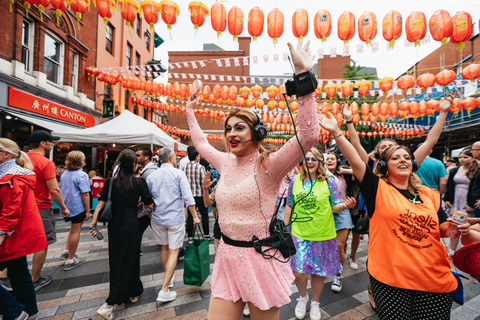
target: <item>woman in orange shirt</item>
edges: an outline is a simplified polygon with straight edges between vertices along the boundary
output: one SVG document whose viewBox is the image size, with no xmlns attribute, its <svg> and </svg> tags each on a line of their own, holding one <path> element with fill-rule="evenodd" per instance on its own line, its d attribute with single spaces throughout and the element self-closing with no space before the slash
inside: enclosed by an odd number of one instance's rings
<svg viewBox="0 0 480 320">
<path fill-rule="evenodd" d="M 370 220 L 370 237 L 367 267 L 377 310 L 381 319 L 449 319 L 453 300 L 453 293 L 459 285 L 452 273 L 447 251 L 440 241 L 440 237 L 446 237 L 449 226 L 446 215 L 441 207 L 439 193 L 421 185 L 420 179 L 414 173 L 416 165 L 409 148 L 402 146 L 392 146 L 383 152 L 374 172 L 364 162 L 339 129 L 335 119 L 330 113 L 327 118 L 319 117 L 320 125 L 332 134 L 338 146 L 351 165 L 365 200 Z M 459 226 L 459 230 L 463 235 L 468 234 L 470 227 L 469 223 Z"/>
</svg>

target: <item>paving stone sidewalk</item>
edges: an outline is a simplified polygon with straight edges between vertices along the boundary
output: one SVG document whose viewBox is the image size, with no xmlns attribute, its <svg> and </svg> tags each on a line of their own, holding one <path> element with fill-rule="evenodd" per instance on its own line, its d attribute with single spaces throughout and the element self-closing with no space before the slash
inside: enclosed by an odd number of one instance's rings
<svg viewBox="0 0 480 320">
<path fill-rule="evenodd" d="M 39 311 L 39 318 L 52 320 L 83 319 L 102 320 L 95 312 L 104 303 L 108 293 L 109 284 L 108 249 L 108 237 L 106 227 L 99 228 L 106 237 L 100 241 L 93 239 L 88 232 L 88 223 L 84 225 L 77 253 L 79 257 L 86 257 L 86 263 L 70 271 L 63 271 L 63 261 L 59 259 L 67 239 L 69 225 L 57 216 L 57 243 L 49 247 L 47 259 L 42 274 L 52 276 L 53 280 L 51 284 L 37 293 Z M 151 229 L 146 230 L 142 245 L 143 255 L 141 259 L 141 277 L 144 287 L 144 292 L 137 303 L 120 306 L 115 314 L 115 319 L 160 319 L 196 320 L 207 319 L 208 308 L 211 291 L 210 278 L 200 287 L 184 286 L 183 281 L 183 259 L 179 260 L 175 274 L 174 289 L 177 293 L 177 299 L 171 302 L 157 304 L 155 300 L 160 289 L 164 273 L 160 261 L 160 247 L 154 243 Z M 361 241 L 357 256 L 359 270 L 352 270 L 346 262 L 343 273 L 343 290 L 339 293 L 332 292 L 330 288 L 332 278 L 327 278 L 320 300 L 322 319 L 340 319 L 344 320 L 379 319 L 369 306 L 367 290 L 368 276 L 365 266 L 367 257 L 368 237 Z M 464 282 L 466 304 L 462 306 L 454 303 L 451 319 L 469 320 L 473 319 L 480 320 L 480 284 L 475 279 Z M 282 307 L 280 313 L 280 320 L 295 319 L 294 311 L 299 294 L 296 287 L 292 285 L 291 303 Z M 214 257 L 213 242 L 210 242 L 210 253 L 211 267 L 213 267 Z M 311 288 L 308 293 L 311 297 Z"/>
</svg>

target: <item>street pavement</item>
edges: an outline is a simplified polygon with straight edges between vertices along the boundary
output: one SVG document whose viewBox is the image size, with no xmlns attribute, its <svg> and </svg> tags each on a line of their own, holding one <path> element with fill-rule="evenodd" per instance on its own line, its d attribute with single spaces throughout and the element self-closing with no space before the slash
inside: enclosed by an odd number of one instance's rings
<svg viewBox="0 0 480 320">
<path fill-rule="evenodd" d="M 63 271 L 63 261 L 59 259 L 65 245 L 70 225 L 57 215 L 57 243 L 49 247 L 47 259 L 42 274 L 52 276 L 53 280 L 51 284 L 37 292 L 39 318 L 54 320 L 81 319 L 103 319 L 96 314 L 96 310 L 104 303 L 109 291 L 108 238 L 106 226 L 98 227 L 106 237 L 100 241 L 92 238 L 88 231 L 89 222 L 84 223 L 77 253 L 79 257 L 86 257 L 86 263 L 69 271 Z M 119 306 L 115 314 L 115 319 L 161 319 L 196 320 L 207 319 L 211 288 L 210 276 L 201 287 L 185 286 L 183 282 L 183 259 L 179 260 L 175 273 L 174 288 L 178 295 L 176 300 L 168 303 L 156 303 L 156 298 L 161 286 L 164 273 L 160 261 L 160 247 L 154 243 L 150 227 L 145 233 L 142 245 L 143 255 L 141 259 L 141 277 L 144 287 L 144 292 L 137 303 Z M 368 240 L 367 236 L 361 241 L 357 256 L 359 270 L 352 270 L 346 261 L 343 273 L 343 290 L 339 293 L 332 292 L 330 288 L 332 278 L 327 278 L 320 300 L 322 319 L 340 319 L 344 320 L 379 319 L 369 305 L 367 291 L 368 275 L 364 264 L 367 258 Z M 464 281 L 465 297 L 466 303 L 462 306 L 454 303 L 451 319 L 468 320 L 473 319 L 480 320 L 480 284 L 475 280 Z M 282 307 L 280 313 L 280 320 L 295 319 L 294 311 L 299 294 L 294 284 L 292 286 L 291 303 Z M 214 255 L 213 242 L 210 242 L 210 254 L 211 266 L 213 269 Z M 213 226 L 213 219 L 209 225 Z M 309 294 L 311 298 L 311 288 Z"/>
</svg>

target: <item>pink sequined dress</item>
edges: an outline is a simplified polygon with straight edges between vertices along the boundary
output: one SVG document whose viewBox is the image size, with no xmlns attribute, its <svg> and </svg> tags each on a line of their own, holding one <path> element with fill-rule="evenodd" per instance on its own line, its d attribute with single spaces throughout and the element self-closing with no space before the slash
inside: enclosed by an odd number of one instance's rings
<svg viewBox="0 0 480 320">
<path fill-rule="evenodd" d="M 208 143 L 196 120 L 193 110 L 187 108 L 187 118 L 193 142 L 200 154 L 218 170 L 221 176 L 216 192 L 216 201 L 219 214 L 219 222 L 222 233 L 234 240 L 251 241 L 254 234 L 261 239 L 269 236 L 268 227 L 273 214 L 277 197 L 276 193 L 284 176 L 298 164 L 303 155 L 296 139 L 292 138 L 278 151 L 270 155 L 266 168 L 255 166 L 259 153 L 243 157 L 239 157 L 218 151 Z M 239 300 L 248 301 L 263 311 L 274 307 L 279 307 L 290 302 L 291 288 L 294 277 L 289 264 L 264 258 L 252 248 L 244 248 L 227 245 L 222 240 L 218 248 L 212 275 L 212 297 L 234 302 Z M 319 134 L 319 127 L 315 109 L 314 94 L 299 98 L 298 129 L 299 138 L 306 153 L 315 144 Z"/>
</svg>

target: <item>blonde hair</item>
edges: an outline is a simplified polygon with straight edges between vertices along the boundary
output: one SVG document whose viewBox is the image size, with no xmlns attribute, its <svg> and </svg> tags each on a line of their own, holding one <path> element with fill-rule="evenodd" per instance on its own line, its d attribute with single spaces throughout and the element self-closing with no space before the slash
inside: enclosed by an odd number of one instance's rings
<svg viewBox="0 0 480 320">
<path fill-rule="evenodd" d="M 16 164 L 26 169 L 33 170 L 34 168 L 32 163 L 30 159 L 26 153 L 20 150 L 19 146 L 13 141 L 7 138 L 0 138 L 0 149 L 1 151 L 5 151 L 10 153 L 12 159 L 15 159 Z"/>
<path fill-rule="evenodd" d="M 75 171 L 82 168 L 86 165 L 85 158 L 85 156 L 83 152 L 76 150 L 72 151 L 70 151 L 67 155 L 65 162 L 65 168 L 69 171 Z"/>
<path fill-rule="evenodd" d="M 408 182 L 408 191 L 412 194 L 418 195 L 419 192 L 422 188 L 422 180 L 412 171 L 410 174 Z M 412 161 L 414 160 L 412 153 L 408 147 L 399 145 L 395 145 L 390 147 L 385 150 L 381 156 L 381 160 L 388 162 L 392 158 L 394 154 L 397 150 L 402 149 L 408 152 Z M 388 183 L 390 183 L 388 176 L 388 171 L 384 174 L 379 172 L 378 165 L 374 168 L 374 173 L 378 175 L 380 178 Z"/>
<path fill-rule="evenodd" d="M 317 180 L 322 181 L 327 179 L 327 172 L 324 166 L 321 162 L 325 161 L 324 160 L 323 155 L 319 150 L 314 147 L 307 152 L 308 153 L 309 152 L 313 154 L 319 161 L 320 162 L 315 173 L 316 177 L 314 178 Z M 308 179 L 309 175 L 302 163 L 302 165 L 300 171 L 300 175 L 302 179 Z M 304 161 L 303 159 L 302 162 Z"/>
<path fill-rule="evenodd" d="M 227 124 L 229 119 L 233 117 L 237 117 L 243 120 L 249 127 L 251 129 L 260 122 L 259 116 L 251 110 L 246 108 L 238 108 L 232 112 L 226 117 L 225 122 L 225 127 Z M 260 153 L 260 155 L 257 161 L 257 165 L 264 167 L 266 166 L 266 162 L 270 154 L 278 150 L 274 147 L 268 148 L 268 149 L 263 146 L 261 142 L 253 139 L 253 132 L 252 135 L 252 140 L 255 144 Z M 230 145 L 226 139 L 227 133 L 226 127 L 224 130 L 225 145 L 227 152 L 230 152 Z"/>
</svg>

